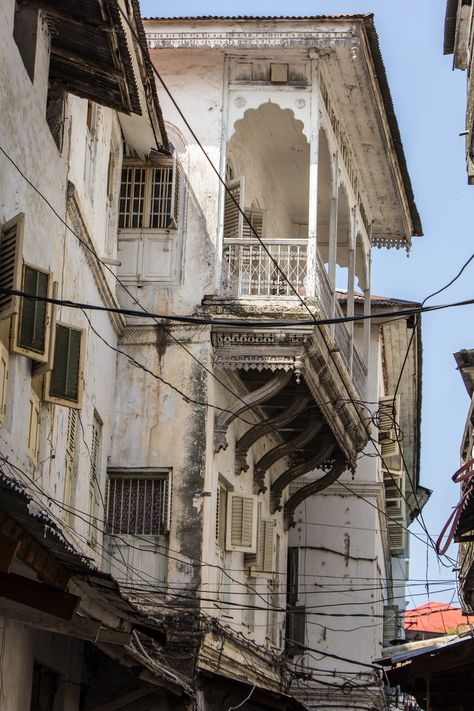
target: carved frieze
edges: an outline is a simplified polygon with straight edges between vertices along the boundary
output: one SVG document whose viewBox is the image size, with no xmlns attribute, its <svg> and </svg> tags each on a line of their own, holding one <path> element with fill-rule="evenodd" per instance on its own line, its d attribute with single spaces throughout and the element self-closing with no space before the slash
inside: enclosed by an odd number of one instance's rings
<svg viewBox="0 0 474 711">
<path fill-rule="evenodd" d="M 150 49 L 164 48 L 238 48 L 245 49 L 268 48 L 305 48 L 328 49 L 347 44 L 354 44 L 356 39 L 351 31 L 275 31 L 265 30 L 239 31 L 233 30 L 207 31 L 199 32 L 194 29 L 192 33 L 184 31 L 160 32 L 147 31 L 147 42 Z"/>
</svg>

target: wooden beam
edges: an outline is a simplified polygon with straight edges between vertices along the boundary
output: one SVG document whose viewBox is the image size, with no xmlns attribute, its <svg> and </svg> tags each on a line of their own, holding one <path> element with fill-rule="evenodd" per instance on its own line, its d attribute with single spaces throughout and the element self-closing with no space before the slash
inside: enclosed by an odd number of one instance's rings
<svg viewBox="0 0 474 711">
<path fill-rule="evenodd" d="M 0 598 L 0 615 L 12 618 L 30 627 L 64 635 L 96 643 L 127 646 L 131 640 L 131 633 L 111 629 L 104 627 L 97 621 L 80 615 L 76 613 L 71 621 L 65 621 L 51 615 L 37 611 L 4 598 Z"/>
<path fill-rule="evenodd" d="M 147 687 L 145 688 L 140 688 L 126 694 L 115 700 L 93 708 L 91 711 L 116 711 L 123 708 L 125 706 L 130 703 L 143 698 L 157 692 L 157 687 Z"/>
<path fill-rule="evenodd" d="M 40 582 L 18 575 L 11 573 L 5 573 L 0 571 L 0 597 L 10 599 L 34 609 L 42 611 L 65 620 L 71 620 L 80 602 L 80 597 L 76 596 Z"/>
<path fill-rule="evenodd" d="M 0 511 L 0 533 L 20 542 L 20 547 L 18 553 L 18 557 L 20 558 L 32 568 L 41 580 L 62 589 L 66 588 L 70 579 L 70 574 L 50 553 L 22 528 L 18 525 L 4 513 Z"/>
<path fill-rule="evenodd" d="M 0 570 L 6 573 L 10 573 L 14 562 L 18 553 L 21 543 L 19 540 L 2 534 L 0 534 Z"/>
</svg>

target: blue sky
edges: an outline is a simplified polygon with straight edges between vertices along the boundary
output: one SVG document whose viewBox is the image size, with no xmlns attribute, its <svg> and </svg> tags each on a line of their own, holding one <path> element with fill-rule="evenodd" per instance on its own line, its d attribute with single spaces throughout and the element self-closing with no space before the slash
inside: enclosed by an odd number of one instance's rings
<svg viewBox="0 0 474 711">
<path fill-rule="evenodd" d="M 474 187 L 467 186 L 464 159 L 464 139 L 458 136 L 464 129 L 466 73 L 452 70 L 452 57 L 444 57 L 442 52 L 445 0 L 368 0 L 340 2 L 310 2 L 295 0 L 289 5 L 278 0 L 229 3 L 174 0 L 171 14 L 159 0 L 141 0 L 142 15 L 147 16 L 170 16 L 210 14 L 299 15 L 363 12 L 373 12 L 416 198 L 426 236 L 416 239 L 410 258 L 403 252 L 374 250 L 373 273 L 373 293 L 419 301 L 448 282 L 474 250 L 472 235 L 472 206 Z M 452 354 L 459 349 L 474 347 L 470 326 L 474 313 L 473 306 L 424 315 L 423 320 L 424 356 L 421 484 L 435 490 L 423 513 L 429 530 L 436 538 L 459 495 L 450 477 L 459 465 L 459 449 L 469 402 Z M 474 269 L 472 264 L 458 282 L 434 301 L 438 303 L 472 298 Z M 412 538 L 411 547 L 411 578 L 425 578 L 426 548 Z M 428 551 L 429 579 L 454 578 L 449 569 L 439 568 L 434 552 Z M 432 590 L 431 599 L 450 601 L 452 592 L 436 595 Z M 419 525 L 413 524 L 412 531 L 421 532 Z M 416 605 L 424 602 L 424 598 L 416 597 Z"/>
</svg>

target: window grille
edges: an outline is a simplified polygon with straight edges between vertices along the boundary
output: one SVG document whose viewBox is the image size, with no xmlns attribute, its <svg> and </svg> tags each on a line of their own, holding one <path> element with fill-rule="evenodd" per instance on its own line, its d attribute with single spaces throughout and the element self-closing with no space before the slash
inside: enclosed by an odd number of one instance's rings
<svg viewBox="0 0 474 711">
<path fill-rule="evenodd" d="M 156 167 L 133 166 L 125 165 L 122 169 L 122 174 L 119 207 L 119 229 L 139 229 L 143 228 L 162 229 L 175 229 L 177 225 L 179 202 L 179 172 L 176 162 L 172 164 L 166 164 Z"/>
<path fill-rule="evenodd" d="M 168 479 L 166 474 L 152 476 L 140 474 L 135 475 L 123 474 L 114 474 L 109 476 L 107 504 L 107 529 L 109 534 L 153 535 L 157 536 L 166 533 L 168 526 L 168 505 L 169 493 Z"/>
</svg>

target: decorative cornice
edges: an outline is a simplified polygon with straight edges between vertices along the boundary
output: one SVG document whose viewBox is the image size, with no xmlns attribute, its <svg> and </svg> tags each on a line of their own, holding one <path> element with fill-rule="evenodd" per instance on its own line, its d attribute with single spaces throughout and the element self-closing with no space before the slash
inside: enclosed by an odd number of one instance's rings
<svg viewBox="0 0 474 711">
<path fill-rule="evenodd" d="M 80 239 L 78 240 L 83 250 L 92 273 L 101 298 L 105 306 L 111 308 L 119 308 L 120 306 L 111 289 L 108 283 L 91 237 L 80 208 L 78 194 L 74 184 L 69 180 L 67 191 L 67 208 L 68 216 L 72 224 L 73 229 Z M 107 313 L 117 334 L 120 335 L 126 324 L 125 318 L 120 314 L 109 312 Z"/>
<path fill-rule="evenodd" d="M 240 31 L 233 30 L 207 31 L 197 31 L 193 28 L 187 31 L 147 32 L 147 41 L 149 49 L 172 48 L 236 48 L 241 49 L 282 48 L 311 48 L 324 49 L 333 48 L 357 41 L 352 32 L 348 31 L 284 31 L 262 30 Z"/>
</svg>

